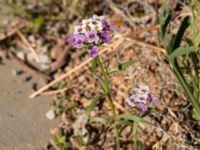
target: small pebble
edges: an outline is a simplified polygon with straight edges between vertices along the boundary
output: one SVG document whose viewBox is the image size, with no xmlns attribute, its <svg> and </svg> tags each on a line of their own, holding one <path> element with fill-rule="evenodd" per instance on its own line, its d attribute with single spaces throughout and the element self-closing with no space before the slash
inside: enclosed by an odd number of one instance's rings
<svg viewBox="0 0 200 150">
<path fill-rule="evenodd" d="M 56 116 L 54 110 L 50 109 L 46 114 L 47 119 L 51 120 L 55 119 Z"/>
<path fill-rule="evenodd" d="M 16 52 L 18 53 L 16 54 L 18 58 L 24 61 L 25 59 L 25 55 L 21 50 L 20 52 Z"/>
</svg>

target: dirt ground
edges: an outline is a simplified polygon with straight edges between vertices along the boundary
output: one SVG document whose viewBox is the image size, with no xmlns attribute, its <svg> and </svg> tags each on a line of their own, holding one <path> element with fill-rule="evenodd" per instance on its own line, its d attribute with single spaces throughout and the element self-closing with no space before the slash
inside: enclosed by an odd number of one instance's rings
<svg viewBox="0 0 200 150">
<path fill-rule="evenodd" d="M 1 92 L 0 101 L 0 150 L 40 150 L 48 141 L 50 137 L 49 132 L 50 128 L 54 125 L 55 121 L 50 121 L 45 117 L 45 113 L 47 112 L 49 107 L 48 105 L 50 98 L 46 97 L 42 97 L 34 99 L 29 99 L 28 97 L 33 90 L 31 90 L 31 83 L 21 83 L 18 76 L 13 76 L 12 70 L 16 67 L 12 62 L 6 61 L 4 65 L 0 65 L 0 94 Z"/>
</svg>

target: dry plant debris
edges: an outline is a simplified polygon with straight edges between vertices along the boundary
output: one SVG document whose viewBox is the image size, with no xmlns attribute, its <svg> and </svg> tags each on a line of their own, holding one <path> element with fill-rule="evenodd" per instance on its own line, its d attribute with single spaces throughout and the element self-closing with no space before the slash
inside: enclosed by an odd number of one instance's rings
<svg viewBox="0 0 200 150">
<path fill-rule="evenodd" d="M 94 96 L 102 93 L 98 84 L 97 85 L 98 76 L 95 77 L 90 71 L 92 58 L 88 58 L 84 52 L 76 51 L 66 43 L 66 38 L 71 31 L 73 26 L 83 18 L 91 16 L 94 13 L 105 14 L 109 20 L 115 23 L 118 29 L 114 40 L 108 47 L 101 50 L 99 54 L 102 58 L 104 62 L 112 67 L 118 65 L 121 61 L 133 59 L 138 61 L 128 69 L 118 74 L 114 74 L 110 81 L 111 82 L 114 100 L 118 115 L 124 112 L 131 114 L 136 113 L 126 105 L 125 100 L 130 93 L 137 85 L 146 84 L 151 88 L 151 92 L 160 100 L 157 106 L 157 112 L 145 118 L 152 123 L 152 126 L 140 125 L 139 139 L 145 145 L 145 149 L 163 150 L 165 149 L 170 150 L 187 149 L 191 150 L 200 149 L 200 136 L 199 132 L 200 128 L 190 115 L 190 106 L 186 98 L 180 90 L 178 83 L 165 61 L 165 51 L 159 40 L 159 31 L 160 27 L 157 22 L 157 17 L 161 10 L 162 2 L 155 0 L 147 0 L 143 1 L 135 0 L 115 0 L 80 1 L 82 2 L 74 1 L 59 0 L 58 2 L 48 1 L 35 2 L 26 0 L 16 2 L 32 17 L 25 17 L 26 23 L 21 23 L 9 29 L 1 30 L 0 36 L 0 40 L 2 44 L 0 51 L 0 59 L 5 60 L 8 56 L 26 72 L 34 76 L 38 76 L 50 82 L 42 87 L 36 88 L 36 91 L 29 96 L 32 98 L 42 95 L 50 95 L 55 99 L 50 102 L 51 107 L 47 115 L 49 119 L 59 118 L 60 122 L 57 127 L 51 130 L 52 138 L 45 148 L 49 150 L 62 150 L 64 146 L 73 149 L 109 149 L 113 149 L 115 144 L 113 130 L 108 130 L 109 127 L 105 124 L 89 123 L 87 117 L 82 115 L 92 100 Z M 177 16 L 169 32 L 173 33 L 183 16 L 192 15 L 186 4 L 180 1 L 174 2 L 170 1 L 173 5 Z M 101 116 L 109 121 L 112 112 L 104 98 L 91 113 L 91 117 Z M 127 127 L 121 131 L 121 137 L 122 149 L 132 149 L 132 140 L 130 135 L 131 129 Z M 23 17 L 20 21 L 24 22 L 24 18 L 25 14 L 22 11 L 13 13 Z M 77 136 L 81 133 L 87 135 L 82 138 Z M 24 59 L 20 56 L 22 51 Z"/>
</svg>

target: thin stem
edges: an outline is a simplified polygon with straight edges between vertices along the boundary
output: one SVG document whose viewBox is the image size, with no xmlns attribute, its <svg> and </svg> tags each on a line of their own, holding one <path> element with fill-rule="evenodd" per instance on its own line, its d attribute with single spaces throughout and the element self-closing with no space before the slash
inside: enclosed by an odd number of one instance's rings
<svg viewBox="0 0 200 150">
<path fill-rule="evenodd" d="M 114 121 L 117 121 L 117 116 L 115 106 L 113 103 L 113 99 L 112 98 L 109 84 L 108 77 L 108 76 L 105 70 L 99 57 L 97 57 L 97 61 L 100 68 L 102 72 L 103 78 L 105 85 L 106 90 L 104 90 L 105 94 L 108 98 L 110 107 L 111 107 L 113 118 L 114 116 Z M 120 148 L 119 133 L 118 127 L 116 126 L 115 125 L 116 140 L 116 149 L 119 150 Z"/>
</svg>

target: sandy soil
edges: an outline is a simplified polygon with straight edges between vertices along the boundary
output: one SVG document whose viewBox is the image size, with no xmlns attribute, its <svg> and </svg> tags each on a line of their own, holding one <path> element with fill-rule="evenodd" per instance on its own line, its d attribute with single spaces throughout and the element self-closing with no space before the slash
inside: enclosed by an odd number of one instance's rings
<svg viewBox="0 0 200 150">
<path fill-rule="evenodd" d="M 0 101 L 0 150 L 40 150 L 49 139 L 49 131 L 55 122 L 46 119 L 45 114 L 48 110 L 48 101 L 51 100 L 47 97 L 41 97 L 34 99 L 29 99 L 28 96 L 34 91 L 31 88 L 31 84 L 26 82 L 21 84 L 17 76 L 12 75 L 12 71 L 16 66 L 9 62 L 4 65 L 0 65 L 0 94 L 1 92 Z"/>
</svg>

